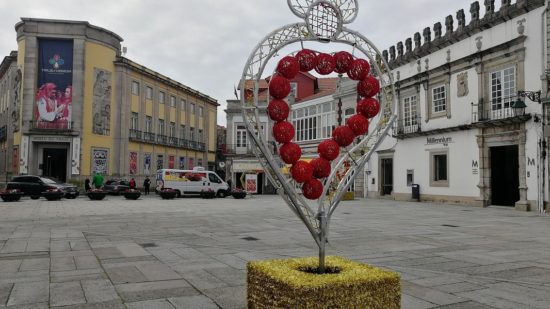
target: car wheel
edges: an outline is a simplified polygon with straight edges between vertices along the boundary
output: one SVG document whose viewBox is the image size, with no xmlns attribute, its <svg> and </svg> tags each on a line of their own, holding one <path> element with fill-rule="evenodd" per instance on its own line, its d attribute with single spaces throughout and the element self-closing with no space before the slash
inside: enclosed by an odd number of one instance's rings
<svg viewBox="0 0 550 309">
<path fill-rule="evenodd" d="M 31 196 L 32 201 L 33 200 L 36 200 L 40 198 L 40 196 Z"/>
<path fill-rule="evenodd" d="M 181 194 L 180 190 L 176 190 L 176 196 L 177 198 L 181 198 L 182 194 Z"/>
<path fill-rule="evenodd" d="M 227 196 L 227 192 L 224 190 L 219 190 L 217 193 L 217 197 L 221 198 L 225 198 Z"/>
</svg>

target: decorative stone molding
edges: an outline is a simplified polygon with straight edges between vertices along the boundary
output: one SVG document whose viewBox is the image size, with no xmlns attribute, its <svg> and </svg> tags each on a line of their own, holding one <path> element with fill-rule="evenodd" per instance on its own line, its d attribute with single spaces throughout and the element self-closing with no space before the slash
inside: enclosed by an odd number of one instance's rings
<svg viewBox="0 0 550 309">
<path fill-rule="evenodd" d="M 478 51 L 481 51 L 482 47 L 482 41 L 483 37 L 481 36 L 475 38 L 476 43 L 476 47 Z"/>
<path fill-rule="evenodd" d="M 470 9 L 471 19 L 470 24 L 474 24 L 478 22 L 479 21 L 480 13 L 479 14 L 480 8 L 479 3 L 480 2 L 476 1 L 471 4 Z"/>
<path fill-rule="evenodd" d="M 468 95 L 469 94 L 468 81 L 468 72 L 464 72 L 457 75 L 457 96 L 459 97 L 463 97 Z"/>
<path fill-rule="evenodd" d="M 434 27 L 434 40 L 439 40 L 442 36 L 442 24 L 440 22 L 436 22 L 438 23 L 435 23 L 433 29 Z"/>
<path fill-rule="evenodd" d="M 526 19 L 524 18 L 522 19 L 517 21 L 517 26 L 518 24 L 517 31 L 520 36 L 522 36 L 524 35 L 525 28 L 524 24 L 526 21 Z"/>
<path fill-rule="evenodd" d="M 453 17 L 452 15 L 448 15 L 445 20 L 446 31 L 445 36 L 449 36 L 452 35 L 454 28 L 454 22 Z"/>
<path fill-rule="evenodd" d="M 491 15 L 494 14 L 495 6 L 494 4 L 495 0 L 484 0 L 485 10 L 485 17 L 483 18 L 486 18 Z"/>
</svg>

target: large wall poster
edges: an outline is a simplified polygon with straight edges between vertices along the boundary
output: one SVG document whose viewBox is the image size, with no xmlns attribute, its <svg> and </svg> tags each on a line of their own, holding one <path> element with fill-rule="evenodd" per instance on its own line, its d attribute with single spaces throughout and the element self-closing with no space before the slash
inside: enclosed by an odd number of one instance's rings
<svg viewBox="0 0 550 309">
<path fill-rule="evenodd" d="M 94 134 L 109 135 L 110 127 L 111 105 L 111 72 L 102 69 L 94 68 L 93 104 L 93 128 L 92 130 Z"/>
<path fill-rule="evenodd" d="M 102 175 L 107 175 L 108 173 L 108 150 L 100 149 L 93 149 L 92 152 L 92 174 L 94 174 L 98 173 Z"/>
<path fill-rule="evenodd" d="M 49 39 L 39 39 L 37 91 L 35 100 L 34 115 L 35 126 L 38 128 L 51 129 L 70 129 L 72 114 L 72 99 L 73 45 L 73 40 Z"/>
<path fill-rule="evenodd" d="M 174 169 L 175 165 L 175 156 L 170 155 L 169 157 L 168 164 L 168 168 L 170 169 Z"/>
<path fill-rule="evenodd" d="M 130 161 L 129 172 L 131 175 L 135 175 L 137 174 L 138 164 L 137 159 L 138 161 L 138 156 L 137 152 L 130 152 Z"/>
<path fill-rule="evenodd" d="M 149 153 L 145 153 L 144 156 L 144 174 L 146 175 L 150 175 L 151 171 L 151 154 Z"/>
</svg>

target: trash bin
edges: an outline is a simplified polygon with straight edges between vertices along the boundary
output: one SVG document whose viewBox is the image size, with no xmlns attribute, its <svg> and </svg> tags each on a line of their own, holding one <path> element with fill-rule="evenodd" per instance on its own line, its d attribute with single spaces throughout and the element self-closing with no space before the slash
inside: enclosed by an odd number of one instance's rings
<svg viewBox="0 0 550 309">
<path fill-rule="evenodd" d="M 413 184 L 411 185 L 412 189 L 412 199 L 417 199 L 415 200 L 420 201 L 420 188 L 419 184 Z"/>
</svg>

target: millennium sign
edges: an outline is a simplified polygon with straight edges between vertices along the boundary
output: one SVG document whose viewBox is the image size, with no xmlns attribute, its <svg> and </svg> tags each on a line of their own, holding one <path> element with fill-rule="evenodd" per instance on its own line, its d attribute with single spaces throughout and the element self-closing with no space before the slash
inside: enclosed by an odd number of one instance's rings
<svg viewBox="0 0 550 309">
<path fill-rule="evenodd" d="M 427 137 L 427 143 L 428 145 L 435 144 L 443 144 L 445 145 L 453 142 L 452 139 L 452 137 L 446 137 L 442 136 L 444 137 Z"/>
</svg>

